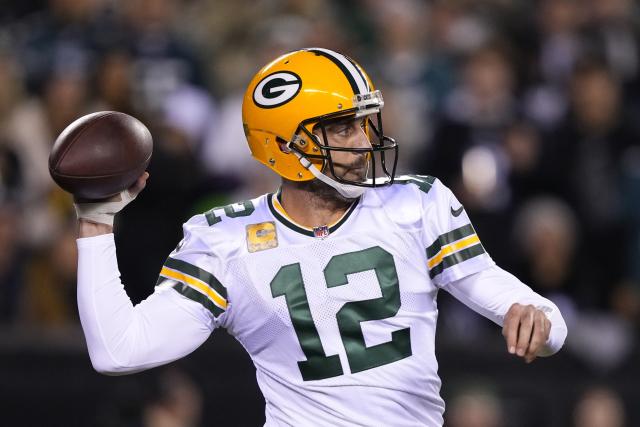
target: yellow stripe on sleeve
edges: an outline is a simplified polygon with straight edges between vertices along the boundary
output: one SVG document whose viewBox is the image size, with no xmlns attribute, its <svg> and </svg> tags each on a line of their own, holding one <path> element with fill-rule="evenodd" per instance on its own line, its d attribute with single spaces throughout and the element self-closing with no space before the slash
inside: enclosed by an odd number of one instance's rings
<svg viewBox="0 0 640 427">
<path fill-rule="evenodd" d="M 186 284 L 204 294 L 217 306 L 223 309 L 227 309 L 227 301 L 204 282 L 180 272 L 170 269 L 164 266 L 159 274 L 168 278 L 174 279 Z"/>
<path fill-rule="evenodd" d="M 430 270 L 435 266 L 441 262 L 444 257 L 458 251 L 466 248 L 475 244 L 480 243 L 479 237 L 475 234 L 472 235 L 461 240 L 442 247 L 440 251 L 432 258 L 428 262 L 428 266 Z"/>
</svg>

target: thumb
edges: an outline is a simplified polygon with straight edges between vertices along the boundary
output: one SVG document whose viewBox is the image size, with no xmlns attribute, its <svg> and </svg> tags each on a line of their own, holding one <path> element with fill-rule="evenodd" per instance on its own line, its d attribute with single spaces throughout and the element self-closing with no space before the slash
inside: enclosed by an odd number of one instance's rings
<svg viewBox="0 0 640 427">
<path fill-rule="evenodd" d="M 145 171 L 136 181 L 132 186 L 128 188 L 128 192 L 131 197 L 134 198 L 146 187 L 146 182 L 150 176 L 148 172 Z"/>
</svg>

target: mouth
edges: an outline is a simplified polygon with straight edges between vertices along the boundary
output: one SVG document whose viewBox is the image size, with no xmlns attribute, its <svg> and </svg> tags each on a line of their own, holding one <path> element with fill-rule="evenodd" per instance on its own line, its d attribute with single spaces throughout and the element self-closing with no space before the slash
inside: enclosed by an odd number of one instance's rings
<svg viewBox="0 0 640 427">
<path fill-rule="evenodd" d="M 333 169 L 336 176 L 349 181 L 359 182 L 363 182 L 366 180 L 369 168 L 368 161 L 365 156 L 359 156 L 351 162 L 348 163 L 344 162 L 333 162 Z"/>
<path fill-rule="evenodd" d="M 362 157 L 357 160 L 353 162 L 349 163 L 335 163 L 334 161 L 334 167 L 337 167 L 342 169 L 346 171 L 365 169 L 367 166 L 367 160 L 363 157 Z"/>
<path fill-rule="evenodd" d="M 343 167 L 342 177 L 348 179 L 352 181 L 363 181 L 366 179 L 367 171 L 366 163 L 364 164 L 352 165 L 348 167 Z"/>
</svg>

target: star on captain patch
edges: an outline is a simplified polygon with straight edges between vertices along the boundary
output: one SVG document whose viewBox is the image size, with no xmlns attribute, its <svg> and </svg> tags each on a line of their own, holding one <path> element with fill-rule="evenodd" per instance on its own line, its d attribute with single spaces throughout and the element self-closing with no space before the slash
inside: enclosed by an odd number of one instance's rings
<svg viewBox="0 0 640 427">
<path fill-rule="evenodd" d="M 252 253 L 277 247 L 278 245 L 277 233 L 276 231 L 275 222 L 270 221 L 254 224 L 250 224 L 246 226 L 246 238 L 248 251 Z"/>
</svg>

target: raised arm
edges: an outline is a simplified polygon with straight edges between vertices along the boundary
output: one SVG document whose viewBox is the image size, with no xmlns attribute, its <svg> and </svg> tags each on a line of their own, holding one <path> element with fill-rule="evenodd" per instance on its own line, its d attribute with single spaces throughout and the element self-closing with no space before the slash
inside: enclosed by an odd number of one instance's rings
<svg viewBox="0 0 640 427">
<path fill-rule="evenodd" d="M 78 282 L 77 295 L 80 318 L 92 364 L 97 371 L 109 375 L 118 375 L 140 371 L 170 362 L 188 354 L 197 348 L 207 339 L 214 327 L 212 318 L 202 305 L 185 297 L 170 287 L 157 287 L 155 292 L 143 302 L 134 307 L 125 291 L 120 279 L 116 256 L 116 248 L 112 231 L 113 216 L 143 189 L 148 176 L 146 172 L 121 200 L 113 200 L 107 203 L 80 203 L 76 205 L 79 217 L 78 262 Z"/>
</svg>

